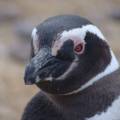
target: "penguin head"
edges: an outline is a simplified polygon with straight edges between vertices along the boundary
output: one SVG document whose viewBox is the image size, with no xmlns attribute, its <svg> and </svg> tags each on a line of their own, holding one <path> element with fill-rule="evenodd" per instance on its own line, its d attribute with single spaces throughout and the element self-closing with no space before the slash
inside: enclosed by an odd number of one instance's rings
<svg viewBox="0 0 120 120">
<path fill-rule="evenodd" d="M 32 32 L 31 53 L 31 58 L 27 66 L 26 65 L 25 75 L 24 79 L 26 84 L 35 84 L 41 89 L 46 92 L 53 94 L 63 95 L 71 92 L 81 87 L 94 77 L 104 70 L 106 67 L 110 62 L 111 58 L 110 49 L 108 44 L 100 30 L 94 25 L 91 22 L 84 18 L 78 16 L 70 15 L 65 15 L 61 16 L 56 16 L 48 19 L 43 22 L 35 28 L 34 28 Z"/>
</svg>

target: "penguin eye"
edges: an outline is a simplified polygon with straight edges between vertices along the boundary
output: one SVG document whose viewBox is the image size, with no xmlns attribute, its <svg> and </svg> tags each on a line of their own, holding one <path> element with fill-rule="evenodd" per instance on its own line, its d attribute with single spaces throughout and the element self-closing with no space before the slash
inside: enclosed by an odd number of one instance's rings
<svg viewBox="0 0 120 120">
<path fill-rule="evenodd" d="M 74 51 L 78 54 L 82 53 L 83 51 L 84 46 L 81 42 L 80 44 L 76 45 L 74 49 Z"/>
</svg>

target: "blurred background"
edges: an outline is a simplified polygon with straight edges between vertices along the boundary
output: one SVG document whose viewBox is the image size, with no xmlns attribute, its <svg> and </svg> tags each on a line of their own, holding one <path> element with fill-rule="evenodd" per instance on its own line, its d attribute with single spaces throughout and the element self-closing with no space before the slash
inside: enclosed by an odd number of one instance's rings
<svg viewBox="0 0 120 120">
<path fill-rule="evenodd" d="M 40 23 L 45 19 L 51 16 L 63 14 L 74 14 L 83 16 L 87 18 L 97 25 L 102 31 L 105 36 L 108 40 L 118 59 L 120 60 L 120 0 L 65 0 L 0 0 L 0 120 L 20 120 L 23 110 L 26 104 L 30 99 L 39 89 L 35 86 L 25 86 L 23 78 L 24 74 L 24 69 L 29 57 L 30 43 L 30 35 L 33 27 Z"/>
</svg>

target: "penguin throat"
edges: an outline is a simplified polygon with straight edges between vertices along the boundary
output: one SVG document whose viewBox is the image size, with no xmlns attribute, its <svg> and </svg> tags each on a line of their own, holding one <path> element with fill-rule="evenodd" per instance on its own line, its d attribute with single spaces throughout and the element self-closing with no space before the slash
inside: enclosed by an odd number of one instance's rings
<svg viewBox="0 0 120 120">
<path fill-rule="evenodd" d="M 76 90 L 74 90 L 71 92 L 64 94 L 65 95 L 70 95 L 75 94 L 82 91 L 83 90 L 89 87 L 90 86 L 91 86 L 96 82 L 100 80 L 102 78 L 112 73 L 118 69 L 119 67 L 119 63 L 116 58 L 112 50 L 110 51 L 111 53 L 111 61 L 108 65 L 104 70 L 105 71 L 103 71 L 95 76 L 87 82 L 81 86 L 81 87 Z"/>
</svg>

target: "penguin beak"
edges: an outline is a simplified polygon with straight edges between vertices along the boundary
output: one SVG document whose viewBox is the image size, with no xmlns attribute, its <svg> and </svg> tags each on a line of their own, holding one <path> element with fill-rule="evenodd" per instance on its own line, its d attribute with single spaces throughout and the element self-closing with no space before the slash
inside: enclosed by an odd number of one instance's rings
<svg viewBox="0 0 120 120">
<path fill-rule="evenodd" d="M 29 85 L 33 84 L 37 84 L 42 82 L 43 83 L 55 81 L 57 77 L 58 77 L 64 73 L 69 66 L 70 64 L 71 63 L 63 60 L 61 60 L 59 59 L 54 56 L 51 55 L 51 49 L 49 48 L 41 48 L 41 50 L 35 55 L 37 56 L 34 56 L 26 67 L 25 72 L 24 78 L 25 84 Z"/>
<path fill-rule="evenodd" d="M 50 53 L 50 49 L 46 48 L 42 48 L 35 57 L 33 57 L 27 66 L 26 66 L 24 78 L 25 84 L 33 84 L 39 81 L 41 81 L 46 77 L 48 76 L 50 69 L 48 72 L 48 68 L 52 67 L 52 64 L 56 61 L 55 57 L 53 57 Z"/>
</svg>

